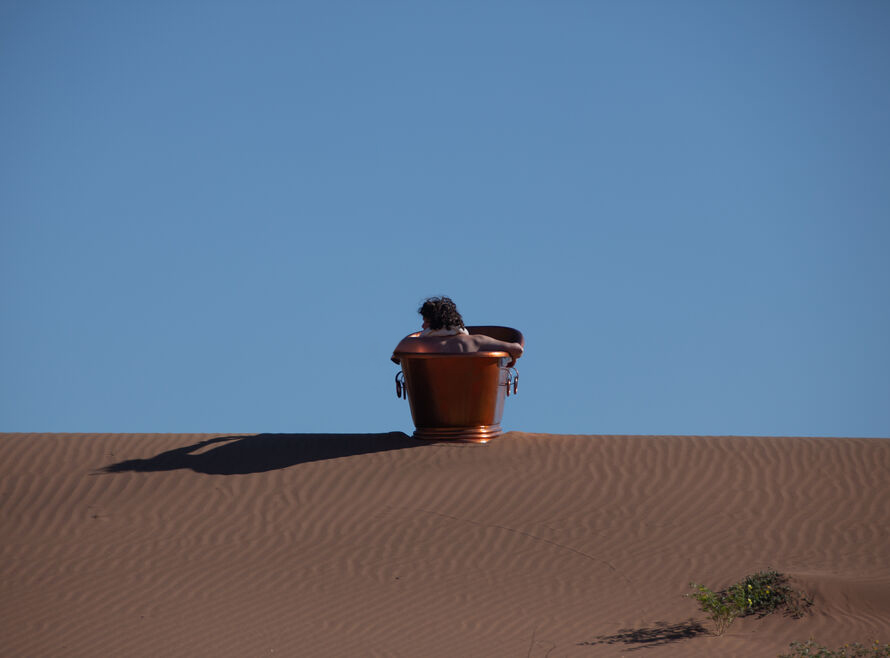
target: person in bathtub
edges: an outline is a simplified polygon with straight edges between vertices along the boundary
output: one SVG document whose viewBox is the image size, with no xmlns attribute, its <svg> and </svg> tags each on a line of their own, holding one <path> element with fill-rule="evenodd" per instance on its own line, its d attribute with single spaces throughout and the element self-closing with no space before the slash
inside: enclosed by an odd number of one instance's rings
<svg viewBox="0 0 890 658">
<path fill-rule="evenodd" d="M 449 297 L 429 297 L 417 311 L 423 318 L 422 330 L 418 337 L 428 343 L 431 351 L 447 353 L 464 353 L 484 351 L 506 351 L 513 357 L 507 367 L 512 367 L 523 351 L 523 347 L 518 343 L 502 341 L 480 334 L 469 334 L 454 302 Z"/>
</svg>

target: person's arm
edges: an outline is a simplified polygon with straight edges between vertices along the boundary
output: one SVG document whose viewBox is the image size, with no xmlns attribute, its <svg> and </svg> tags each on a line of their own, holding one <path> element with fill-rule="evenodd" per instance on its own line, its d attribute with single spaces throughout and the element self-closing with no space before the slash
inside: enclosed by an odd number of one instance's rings
<svg viewBox="0 0 890 658">
<path fill-rule="evenodd" d="M 509 353 L 512 358 L 506 367 L 512 367 L 523 352 L 523 347 L 518 343 L 503 341 L 486 336 L 480 335 L 476 335 L 471 338 L 475 339 L 476 347 L 478 351 L 504 351 Z"/>
<path fill-rule="evenodd" d="M 522 346 L 518 343 L 509 343 L 507 344 L 513 347 L 506 350 L 511 354 L 512 359 L 507 365 L 506 367 L 512 367 L 515 365 L 516 361 L 522 354 L 524 350 Z"/>
</svg>

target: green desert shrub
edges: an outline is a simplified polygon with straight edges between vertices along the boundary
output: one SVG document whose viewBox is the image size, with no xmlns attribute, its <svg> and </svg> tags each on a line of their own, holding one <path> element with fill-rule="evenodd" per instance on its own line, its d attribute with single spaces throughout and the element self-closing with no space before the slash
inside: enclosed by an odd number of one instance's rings
<svg viewBox="0 0 890 658">
<path fill-rule="evenodd" d="M 781 609 L 787 614 L 796 618 L 801 616 L 813 601 L 803 592 L 795 592 L 788 584 L 787 577 L 773 570 L 768 570 L 746 576 L 743 580 L 717 592 L 701 584 L 689 583 L 694 592 L 685 595 L 697 601 L 702 611 L 714 622 L 716 635 L 722 635 L 737 617 L 752 615 L 762 617 Z"/>
<path fill-rule="evenodd" d="M 745 593 L 747 607 L 742 616 L 755 615 L 762 617 L 782 609 L 785 614 L 794 618 L 800 618 L 812 604 L 812 599 L 804 592 L 795 590 L 789 586 L 787 577 L 773 570 L 767 570 L 746 577 L 743 581 L 732 586 L 741 590 Z"/>
<path fill-rule="evenodd" d="M 793 642 L 791 646 L 792 652 L 785 654 L 780 654 L 779 658 L 890 658 L 890 644 L 881 644 L 876 641 L 873 645 L 865 646 L 859 643 L 848 644 L 836 649 L 831 649 L 811 639 L 806 642 Z"/>
<path fill-rule="evenodd" d="M 694 591 L 686 596 L 694 599 L 698 602 L 701 609 L 715 625 L 715 633 L 720 636 L 725 632 L 740 613 L 740 606 L 727 591 L 715 592 L 703 585 L 690 583 Z"/>
</svg>

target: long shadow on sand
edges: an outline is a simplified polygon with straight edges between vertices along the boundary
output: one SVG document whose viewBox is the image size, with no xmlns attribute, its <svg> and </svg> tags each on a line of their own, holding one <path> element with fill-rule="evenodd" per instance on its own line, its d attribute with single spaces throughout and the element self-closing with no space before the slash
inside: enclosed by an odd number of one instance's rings
<svg viewBox="0 0 890 658">
<path fill-rule="evenodd" d="M 606 644 L 610 645 L 623 644 L 628 646 L 622 651 L 630 651 L 655 647 L 671 643 L 690 639 L 710 633 L 699 623 L 692 618 L 682 623 L 656 622 L 654 626 L 646 628 L 626 629 L 620 629 L 617 633 L 610 635 L 598 636 L 595 640 L 579 643 L 583 646 Z"/>
<path fill-rule="evenodd" d="M 392 450 L 399 450 L 428 444 L 412 438 L 400 431 L 380 434 L 268 434 L 228 436 L 212 438 L 187 446 L 164 452 L 147 459 L 132 459 L 105 466 L 100 471 L 106 473 L 167 471 L 181 469 L 189 469 L 199 473 L 225 475 L 257 473 L 286 468 L 297 464 Z"/>
</svg>

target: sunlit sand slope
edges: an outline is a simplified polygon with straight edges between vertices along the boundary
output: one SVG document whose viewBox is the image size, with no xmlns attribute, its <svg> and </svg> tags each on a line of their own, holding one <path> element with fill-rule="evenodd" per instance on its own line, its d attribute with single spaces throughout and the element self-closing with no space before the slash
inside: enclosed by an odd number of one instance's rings
<svg viewBox="0 0 890 658">
<path fill-rule="evenodd" d="M 565 436 L 513 433 L 486 445 L 420 444 L 400 433 L 359 435 L 0 435 L 0 653 L 4 656 L 565 656 L 613 656 L 644 648 L 644 656 L 777 656 L 793 641 L 813 637 L 829 645 L 890 639 L 890 440 L 782 438 Z M 816 598 L 810 615 L 798 620 L 775 616 L 739 619 L 722 638 L 708 635 L 710 624 L 684 595 L 690 579 L 720 588 L 767 566 L 780 570 Z"/>
</svg>

